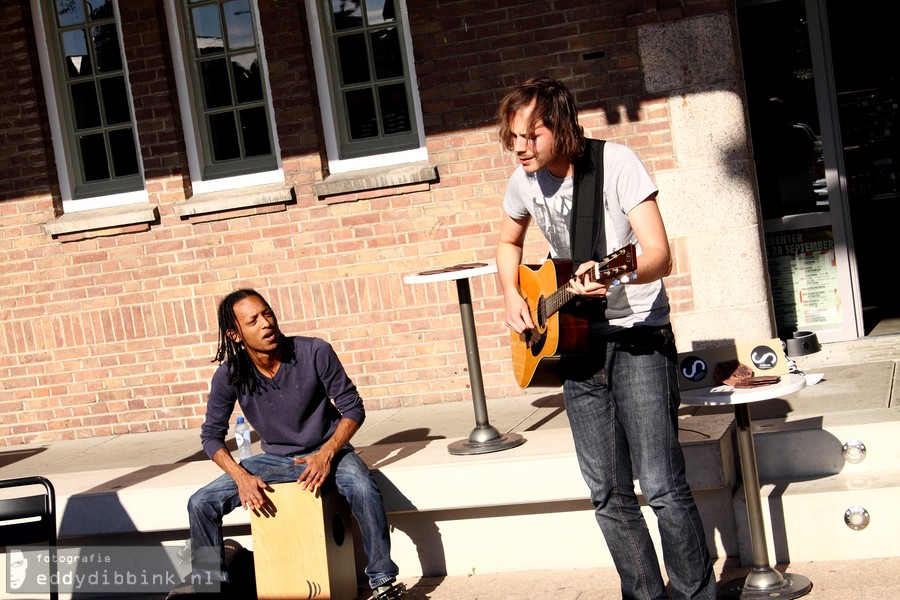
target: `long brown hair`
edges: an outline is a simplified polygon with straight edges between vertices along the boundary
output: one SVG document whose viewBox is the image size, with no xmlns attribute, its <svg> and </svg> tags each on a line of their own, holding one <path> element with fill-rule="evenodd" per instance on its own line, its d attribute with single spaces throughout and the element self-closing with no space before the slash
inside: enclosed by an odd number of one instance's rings
<svg viewBox="0 0 900 600">
<path fill-rule="evenodd" d="M 511 130 L 511 123 L 516 113 L 534 103 L 528 126 L 528 134 L 532 133 L 536 123 L 541 122 L 554 133 L 556 153 L 573 160 L 584 153 L 585 140 L 582 127 L 578 124 L 578 114 L 573 95 L 567 87 L 557 80 L 542 76 L 531 78 L 513 89 L 502 99 L 498 112 L 500 140 L 506 150 L 513 151 L 515 142 L 515 134 Z"/>
</svg>

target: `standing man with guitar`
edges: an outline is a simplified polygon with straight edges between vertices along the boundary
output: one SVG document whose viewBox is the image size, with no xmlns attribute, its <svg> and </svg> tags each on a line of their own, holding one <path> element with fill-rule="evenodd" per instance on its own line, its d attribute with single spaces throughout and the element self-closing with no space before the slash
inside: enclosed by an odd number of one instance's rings
<svg viewBox="0 0 900 600">
<path fill-rule="evenodd" d="M 505 301 L 506 322 L 514 346 L 527 355 L 539 353 L 552 339 L 546 337 L 549 317 L 541 298 L 528 298 L 521 286 L 523 248 L 529 224 L 533 218 L 549 243 L 553 260 L 573 260 L 574 275 L 562 285 L 578 306 L 577 317 L 587 323 L 587 343 L 580 358 L 561 357 L 560 365 L 565 403 L 581 471 L 589 488 L 599 524 L 620 575 L 623 598 L 669 599 L 651 538 L 635 493 L 633 465 L 644 497 L 657 516 L 672 598 L 716 598 L 716 582 L 701 520 L 686 479 L 684 459 L 678 439 L 677 411 L 680 403 L 676 374 L 674 337 L 669 321 L 669 306 L 662 280 L 672 269 L 668 237 L 656 202 L 657 188 L 635 153 L 625 146 L 610 142 L 602 144 L 584 137 L 571 91 L 558 81 L 538 76 L 508 92 L 499 109 L 500 138 L 505 147 L 516 154 L 519 164 L 508 183 L 497 251 L 498 270 Z M 625 277 L 617 275 L 611 281 L 600 275 L 601 257 L 632 244 L 636 255 L 636 270 Z"/>
</svg>

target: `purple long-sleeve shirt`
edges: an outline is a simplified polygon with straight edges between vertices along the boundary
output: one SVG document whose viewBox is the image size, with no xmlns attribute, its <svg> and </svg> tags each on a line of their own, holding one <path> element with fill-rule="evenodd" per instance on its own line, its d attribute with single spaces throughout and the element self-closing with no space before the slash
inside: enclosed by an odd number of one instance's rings
<svg viewBox="0 0 900 600">
<path fill-rule="evenodd" d="M 256 371 L 261 384 L 251 393 L 228 383 L 227 362 L 222 363 L 213 376 L 204 424 L 201 428 L 201 441 L 204 450 L 210 458 L 221 448 L 225 448 L 225 441 L 236 400 L 239 404 L 246 419 L 261 437 L 263 452 L 284 456 L 314 451 L 332 436 L 341 418 L 349 418 L 361 425 L 366 417 L 362 400 L 330 344 L 318 337 L 286 337 L 285 343 L 293 345 L 294 357 L 282 363 L 273 380 Z"/>
</svg>

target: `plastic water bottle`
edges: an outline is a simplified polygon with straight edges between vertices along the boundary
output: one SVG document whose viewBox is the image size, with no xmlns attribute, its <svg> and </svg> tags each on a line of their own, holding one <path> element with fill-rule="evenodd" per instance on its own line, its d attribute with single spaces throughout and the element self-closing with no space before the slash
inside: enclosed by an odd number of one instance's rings
<svg viewBox="0 0 900 600">
<path fill-rule="evenodd" d="M 249 458 L 253 455 L 251 444 L 251 429 L 249 424 L 245 421 L 244 417 L 238 417 L 236 422 L 235 431 L 235 436 L 237 444 L 239 458 L 242 460 Z"/>
</svg>

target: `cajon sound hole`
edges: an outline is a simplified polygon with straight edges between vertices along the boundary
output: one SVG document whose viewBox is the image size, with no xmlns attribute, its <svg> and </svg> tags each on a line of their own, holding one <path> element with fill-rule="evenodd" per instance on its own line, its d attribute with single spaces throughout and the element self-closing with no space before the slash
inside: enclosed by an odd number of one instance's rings
<svg viewBox="0 0 900 600">
<path fill-rule="evenodd" d="M 345 538 L 346 532 L 344 520 L 339 513 L 334 513 L 332 520 L 332 533 L 335 544 L 339 547 L 343 545 Z"/>
</svg>

